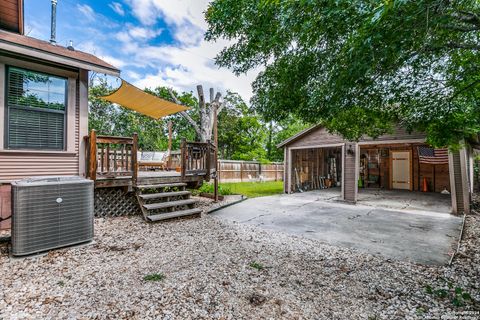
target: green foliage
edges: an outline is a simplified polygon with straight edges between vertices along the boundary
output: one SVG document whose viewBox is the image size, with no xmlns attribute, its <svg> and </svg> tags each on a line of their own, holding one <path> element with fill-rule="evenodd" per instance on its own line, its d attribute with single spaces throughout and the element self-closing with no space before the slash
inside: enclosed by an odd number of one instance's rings
<svg viewBox="0 0 480 320">
<path fill-rule="evenodd" d="M 264 268 L 264 267 L 261 263 L 254 261 L 249 264 L 250 267 L 259 271 L 263 270 Z"/>
<path fill-rule="evenodd" d="M 165 275 L 162 273 L 152 273 L 154 274 L 149 274 L 145 276 L 144 276 L 143 280 L 146 281 L 151 281 L 155 282 L 164 280 L 165 279 Z"/>
<path fill-rule="evenodd" d="M 228 188 L 234 194 L 240 194 L 250 198 L 280 194 L 283 192 L 283 181 L 268 181 L 266 182 L 247 182 L 229 183 L 219 184 L 224 188 Z"/>
<path fill-rule="evenodd" d="M 214 192 L 214 185 L 210 183 L 205 183 L 198 189 L 199 193 L 206 193 L 213 194 Z M 218 187 L 218 191 L 219 195 L 231 195 L 233 194 L 229 187 L 228 187 L 224 185 L 219 185 Z"/>
<path fill-rule="evenodd" d="M 266 160 L 267 156 L 265 146 L 267 135 L 265 130 L 265 126 L 260 117 L 252 110 L 245 103 L 238 94 L 229 92 L 225 98 L 226 108 L 219 114 L 218 123 L 218 134 L 219 148 L 222 159 L 245 160 L 258 160 L 256 161 Z"/>
<path fill-rule="evenodd" d="M 377 136 L 390 131 L 395 122 L 409 130 L 421 130 L 427 133 L 429 142 L 436 146 L 457 145 L 461 139 L 469 139 L 480 131 L 480 43 L 480 3 L 476 0 L 419 0 L 415 1 L 393 0 L 386 1 L 356 0 L 319 1 L 275 0 L 250 1 L 244 0 L 216 0 L 210 3 L 205 16 L 209 26 L 206 36 L 207 40 L 215 41 L 224 38 L 233 43 L 221 51 L 216 60 L 219 66 L 229 67 L 238 74 L 246 72 L 258 66 L 266 66 L 253 84 L 254 91 L 253 106 L 266 120 L 282 121 L 293 115 L 307 123 L 322 123 L 331 131 L 340 133 L 353 141 L 365 135 Z"/>
<path fill-rule="evenodd" d="M 471 304 L 475 302 L 474 301 L 471 296 L 470 293 L 466 292 L 463 288 L 459 287 L 454 287 L 453 283 L 447 282 L 447 288 L 439 288 L 434 290 L 429 284 L 425 288 L 426 293 L 434 296 L 439 299 L 449 299 L 453 306 L 458 307 L 464 307 L 467 303 Z"/>
</svg>

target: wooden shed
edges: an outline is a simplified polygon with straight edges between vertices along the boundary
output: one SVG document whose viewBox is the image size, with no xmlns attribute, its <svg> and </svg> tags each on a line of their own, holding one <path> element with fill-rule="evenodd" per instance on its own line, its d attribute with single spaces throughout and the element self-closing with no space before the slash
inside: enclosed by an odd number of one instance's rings
<svg viewBox="0 0 480 320">
<path fill-rule="evenodd" d="M 453 152 L 446 149 L 434 149 L 427 145 L 425 133 L 419 132 L 409 133 L 398 126 L 392 133 L 374 139 L 367 137 L 357 142 L 348 141 L 336 134 L 331 133 L 324 127 L 317 125 L 300 132 L 279 144 L 278 148 L 284 148 L 285 171 L 284 176 L 284 193 L 301 192 L 318 189 L 337 188 L 342 199 L 347 202 L 356 203 L 360 192 L 364 189 L 374 188 L 392 190 L 407 190 L 411 192 L 450 192 L 452 201 L 452 213 L 468 213 L 470 209 L 470 200 L 473 187 L 473 165 L 472 152 L 469 146 Z"/>
</svg>

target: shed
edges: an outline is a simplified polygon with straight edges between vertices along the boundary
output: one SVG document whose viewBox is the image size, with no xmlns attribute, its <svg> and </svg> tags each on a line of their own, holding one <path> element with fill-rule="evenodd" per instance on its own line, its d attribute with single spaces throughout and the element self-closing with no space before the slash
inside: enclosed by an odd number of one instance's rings
<svg viewBox="0 0 480 320">
<path fill-rule="evenodd" d="M 289 193 L 328 188 L 337 188 L 341 198 L 347 202 L 356 203 L 360 192 L 364 189 L 402 190 L 412 192 L 447 192 L 451 193 L 452 213 L 458 214 L 470 212 L 470 200 L 473 187 L 473 165 L 472 150 L 468 145 L 456 151 L 431 148 L 426 142 L 426 134 L 421 132 L 408 132 L 399 126 L 395 127 L 392 133 L 381 136 L 375 139 L 368 137 L 363 138 L 358 141 L 348 141 L 336 134 L 330 132 L 323 126 L 317 125 L 304 130 L 280 143 L 277 147 L 284 149 L 284 192 Z"/>
</svg>

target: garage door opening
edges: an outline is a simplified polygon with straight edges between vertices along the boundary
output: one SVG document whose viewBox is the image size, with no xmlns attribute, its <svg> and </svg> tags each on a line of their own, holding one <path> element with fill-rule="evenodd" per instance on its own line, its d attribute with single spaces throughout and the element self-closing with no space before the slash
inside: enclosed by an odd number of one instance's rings
<svg viewBox="0 0 480 320">
<path fill-rule="evenodd" d="M 330 197 L 337 195 L 341 196 L 342 174 L 342 146 L 327 147 L 302 149 L 295 149 L 291 151 L 291 157 L 292 161 L 290 167 L 290 186 L 289 190 L 293 192 L 303 192 L 315 190 L 322 191 Z"/>
<path fill-rule="evenodd" d="M 408 208 L 448 213 L 451 212 L 450 178 L 447 149 L 434 149 L 422 143 L 410 144 L 361 145 L 358 181 L 358 203 L 376 205 L 384 207 L 401 208 Z"/>
</svg>

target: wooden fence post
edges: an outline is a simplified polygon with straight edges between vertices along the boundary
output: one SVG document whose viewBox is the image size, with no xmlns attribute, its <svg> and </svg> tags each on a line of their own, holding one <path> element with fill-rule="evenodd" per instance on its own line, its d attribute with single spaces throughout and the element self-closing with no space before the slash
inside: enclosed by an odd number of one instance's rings
<svg viewBox="0 0 480 320">
<path fill-rule="evenodd" d="M 90 133 L 89 142 L 89 153 L 88 176 L 89 178 L 94 181 L 96 180 L 97 166 L 98 166 L 97 159 L 97 153 L 96 132 L 93 128 Z"/>
<path fill-rule="evenodd" d="M 240 162 L 240 179 L 242 183 L 243 181 L 243 162 Z"/>
<path fill-rule="evenodd" d="M 133 136 L 132 155 L 132 167 L 133 171 L 132 178 L 132 182 L 133 186 L 136 186 L 137 185 L 138 175 L 138 163 L 137 158 L 138 144 L 138 134 L 134 132 Z"/>
</svg>

